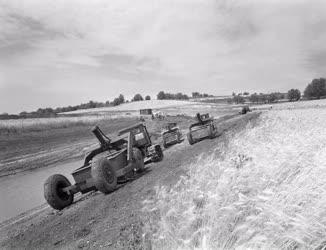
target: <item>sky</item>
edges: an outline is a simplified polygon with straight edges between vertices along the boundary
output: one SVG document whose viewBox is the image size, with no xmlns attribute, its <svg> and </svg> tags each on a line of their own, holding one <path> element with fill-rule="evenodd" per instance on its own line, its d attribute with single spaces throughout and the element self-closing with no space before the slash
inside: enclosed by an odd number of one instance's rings
<svg viewBox="0 0 326 250">
<path fill-rule="evenodd" d="M 41 107 L 54 107 L 74 105 L 91 100 L 98 101 L 112 100 L 121 93 L 129 99 L 136 93 L 154 96 L 160 91 L 190 93 L 196 91 L 217 95 L 228 95 L 234 92 L 267 92 L 278 91 L 285 92 L 291 88 L 298 88 L 302 91 L 313 78 L 326 76 L 326 1 L 318 0 L 143 0 L 0 0 L 0 112 L 17 113 L 23 111 L 31 111 Z"/>
</svg>

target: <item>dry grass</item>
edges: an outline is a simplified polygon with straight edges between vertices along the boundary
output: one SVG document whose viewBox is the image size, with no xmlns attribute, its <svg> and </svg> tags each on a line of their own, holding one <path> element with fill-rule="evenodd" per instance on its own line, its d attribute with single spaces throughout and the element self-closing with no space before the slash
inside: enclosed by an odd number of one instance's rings
<svg viewBox="0 0 326 250">
<path fill-rule="evenodd" d="M 209 156 L 203 155 L 197 162 L 188 167 L 188 175 L 181 179 L 177 185 L 171 189 L 158 187 L 154 198 L 144 202 L 144 210 L 149 216 L 149 220 L 144 229 L 151 240 L 154 249 L 314 249 L 325 246 L 326 230 L 326 219 L 325 215 L 326 199 L 326 136 L 324 125 L 326 118 L 326 109 L 297 109 L 295 110 L 272 111 L 262 115 L 258 124 L 254 128 L 250 123 L 245 131 L 235 134 L 229 134 L 230 141 L 228 145 L 217 145 L 216 153 Z"/>
<path fill-rule="evenodd" d="M 30 118 L 26 119 L 4 120 L 0 120 L 0 135 L 23 133 L 36 132 L 43 131 L 51 129 L 65 128 L 77 126 L 87 126 L 101 122 L 107 120 L 109 120 L 116 117 L 100 115 L 102 116 L 88 116 L 68 117 L 46 118 L 36 118 L 32 119 Z"/>
</svg>

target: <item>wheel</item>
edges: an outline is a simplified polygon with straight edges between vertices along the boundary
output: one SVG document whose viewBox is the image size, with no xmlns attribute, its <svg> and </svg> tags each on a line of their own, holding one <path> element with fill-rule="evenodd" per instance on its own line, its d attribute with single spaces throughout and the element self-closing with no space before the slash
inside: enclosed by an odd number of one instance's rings
<svg viewBox="0 0 326 250">
<path fill-rule="evenodd" d="M 193 145 L 194 143 L 192 136 L 189 132 L 187 135 L 187 138 L 190 145 Z"/>
<path fill-rule="evenodd" d="M 182 136 L 180 132 L 178 135 L 177 143 L 181 143 L 182 142 L 181 138 Z"/>
<path fill-rule="evenodd" d="M 211 125 L 209 129 L 210 129 L 210 139 L 214 139 L 216 136 L 216 131 L 214 125 Z"/>
<path fill-rule="evenodd" d="M 110 163 L 108 159 L 104 158 L 102 158 L 94 163 L 92 166 L 91 171 L 92 178 L 94 179 L 94 183 L 97 189 L 101 192 L 105 194 L 109 193 L 115 190 L 115 189 L 117 185 L 117 178 L 116 173 L 113 167 Z"/>
<path fill-rule="evenodd" d="M 168 146 L 164 140 L 163 142 L 163 146 L 164 148 L 168 148 Z"/>
<path fill-rule="evenodd" d="M 143 154 L 142 154 L 141 150 L 137 148 L 133 148 L 133 150 L 134 158 L 136 162 L 135 166 L 136 170 L 140 172 L 144 171 L 145 167 Z"/>
<path fill-rule="evenodd" d="M 151 160 L 154 162 L 159 162 L 163 160 L 164 156 L 162 149 L 160 145 L 156 145 L 155 148 L 156 156 Z"/>
<path fill-rule="evenodd" d="M 65 192 L 62 191 L 62 189 L 71 186 L 71 184 L 69 180 L 64 176 L 59 174 L 56 174 L 51 176 L 45 181 L 44 186 L 44 196 L 49 205 L 53 208 L 59 210 L 61 210 L 66 207 L 72 204 L 74 196 L 73 194 L 69 194 Z"/>
</svg>

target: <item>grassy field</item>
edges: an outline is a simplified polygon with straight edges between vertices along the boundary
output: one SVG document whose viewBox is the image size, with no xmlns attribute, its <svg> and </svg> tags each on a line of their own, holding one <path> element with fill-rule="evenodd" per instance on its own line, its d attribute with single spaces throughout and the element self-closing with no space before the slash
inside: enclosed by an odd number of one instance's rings
<svg viewBox="0 0 326 250">
<path fill-rule="evenodd" d="M 326 110 L 319 107 L 324 106 L 324 101 L 281 104 L 272 110 L 264 113 L 255 124 L 248 124 L 244 131 L 236 134 L 229 134 L 229 144 L 217 145 L 215 151 L 221 153 L 222 157 L 216 157 L 217 153 L 206 155 L 201 155 L 195 163 L 185 167 L 188 173 L 173 188 L 157 187 L 155 198 L 148 200 L 144 202 L 144 210 L 150 217 L 150 223 L 144 227 L 151 236 L 154 249 L 309 249 L 321 249 L 325 247 L 326 225 L 325 213 L 326 201 L 326 135 L 325 130 Z"/>
</svg>

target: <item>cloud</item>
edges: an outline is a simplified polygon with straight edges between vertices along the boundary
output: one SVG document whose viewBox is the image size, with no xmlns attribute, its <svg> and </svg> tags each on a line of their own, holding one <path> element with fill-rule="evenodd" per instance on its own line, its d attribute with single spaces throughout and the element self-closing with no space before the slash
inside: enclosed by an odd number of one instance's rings
<svg viewBox="0 0 326 250">
<path fill-rule="evenodd" d="M 42 86 L 44 95 L 50 95 L 52 90 L 63 95 L 57 94 L 57 106 L 68 101 L 65 93 L 79 93 L 79 100 L 112 98 L 121 92 L 131 96 L 134 91 L 154 94 L 161 90 L 190 92 L 195 90 L 217 94 L 226 94 L 236 91 L 286 91 L 290 88 L 297 87 L 302 89 L 312 77 L 325 75 L 324 65 L 326 54 L 324 47 L 326 40 L 326 4 L 322 1 L 241 0 L 121 0 L 117 1 L 95 0 L 90 2 L 85 0 L 58 1 L 42 0 L 12 0 L 0 0 L 0 66 L 2 74 L 0 81 L 0 88 L 27 86 L 31 88 Z M 29 98 L 35 107 L 46 105 L 46 103 L 36 102 L 31 94 Z M 6 96 L 0 92 L 0 99 Z"/>
</svg>

